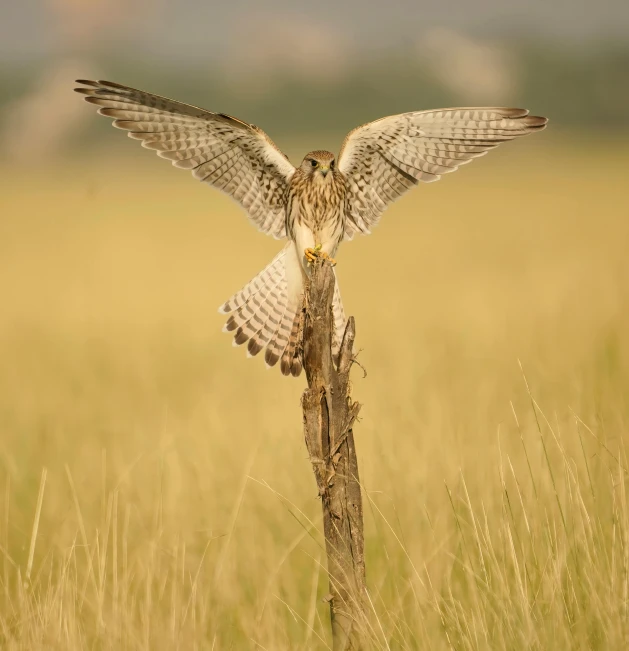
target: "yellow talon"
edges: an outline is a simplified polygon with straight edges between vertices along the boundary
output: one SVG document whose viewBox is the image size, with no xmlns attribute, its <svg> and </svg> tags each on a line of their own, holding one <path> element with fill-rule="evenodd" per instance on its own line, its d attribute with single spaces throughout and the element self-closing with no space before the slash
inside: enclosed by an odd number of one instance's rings
<svg viewBox="0 0 629 651">
<path fill-rule="evenodd" d="M 336 261 L 326 253 L 325 252 L 321 252 L 320 257 L 327 260 L 332 265 L 330 266 L 334 266 L 336 265 Z"/>
<path fill-rule="evenodd" d="M 308 262 L 308 264 L 310 264 L 314 262 L 318 256 L 316 249 L 314 249 L 309 247 L 305 249 L 304 254 Z"/>
<path fill-rule="evenodd" d="M 325 259 L 329 261 L 332 266 L 336 266 L 336 261 L 332 258 L 326 252 L 322 251 L 322 244 L 316 244 L 314 248 L 309 247 L 304 250 L 304 254 L 308 262 L 308 264 L 312 264 L 318 258 Z"/>
</svg>

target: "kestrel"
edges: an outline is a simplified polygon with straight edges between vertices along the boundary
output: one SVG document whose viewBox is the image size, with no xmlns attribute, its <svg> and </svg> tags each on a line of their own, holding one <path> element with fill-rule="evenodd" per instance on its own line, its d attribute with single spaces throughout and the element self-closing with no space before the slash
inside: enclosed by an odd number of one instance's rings
<svg viewBox="0 0 629 651">
<path fill-rule="evenodd" d="M 254 357 L 264 348 L 266 365 L 275 366 L 279 360 L 282 374 L 297 376 L 301 373 L 300 327 L 304 290 L 313 258 L 334 256 L 342 240 L 351 240 L 356 233 L 369 234 L 388 206 L 418 182 L 432 182 L 504 142 L 544 129 L 548 119 L 529 115 L 527 110 L 511 108 L 455 108 L 410 112 L 386 117 L 353 129 L 345 138 L 338 157 L 327 151 L 311 151 L 296 169 L 265 133 L 256 126 L 222 113 L 216 113 L 107 81 L 78 80 L 82 87 L 75 89 L 104 116 L 114 118 L 113 125 L 181 168 L 191 170 L 194 177 L 223 191 L 240 203 L 258 229 L 278 239 L 285 238 L 289 241 L 267 267 L 220 307 L 219 312 L 230 315 L 223 329 L 235 332 L 234 345 L 247 344 L 247 354 Z M 337 354 L 346 322 L 337 282 L 333 303 L 335 327 L 333 353 Z"/>
</svg>

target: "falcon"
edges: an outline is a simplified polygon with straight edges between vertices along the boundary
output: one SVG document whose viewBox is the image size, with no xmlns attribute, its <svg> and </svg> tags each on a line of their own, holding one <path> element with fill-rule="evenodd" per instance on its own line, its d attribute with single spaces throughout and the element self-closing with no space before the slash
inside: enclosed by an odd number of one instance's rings
<svg viewBox="0 0 629 651">
<path fill-rule="evenodd" d="M 242 206 L 258 229 L 278 239 L 288 239 L 287 244 L 263 270 L 218 309 L 229 317 L 223 330 L 234 333 L 234 346 L 247 345 L 247 356 L 255 356 L 264 349 L 266 365 L 275 366 L 279 360 L 282 374 L 298 376 L 302 369 L 300 329 L 304 292 L 313 260 L 323 258 L 333 259 L 342 240 L 350 240 L 357 234 L 369 234 L 389 205 L 419 182 L 432 182 L 505 142 L 544 129 L 548 120 L 518 108 L 454 108 L 409 112 L 382 118 L 354 129 L 346 136 L 338 156 L 323 150 L 310 151 L 296 168 L 260 128 L 224 113 L 216 113 L 111 82 L 78 80 L 82 87 L 74 89 L 89 103 L 98 106 L 98 114 L 115 119 L 112 124 L 179 168 L 190 170 L 195 178 L 227 193 Z M 338 353 L 346 321 L 337 282 L 333 302 L 334 329 L 333 354 Z"/>
</svg>

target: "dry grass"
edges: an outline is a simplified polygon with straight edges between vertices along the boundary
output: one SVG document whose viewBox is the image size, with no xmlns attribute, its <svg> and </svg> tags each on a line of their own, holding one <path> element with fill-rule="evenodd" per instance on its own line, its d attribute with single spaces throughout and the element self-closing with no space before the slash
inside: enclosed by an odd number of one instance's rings
<svg viewBox="0 0 629 651">
<path fill-rule="evenodd" d="M 122 142 L 115 155 L 27 170 L 4 168 L 0 231 L 0 642 L 2 649 L 327 649 L 329 640 L 318 501 L 302 437 L 299 402 L 304 380 L 290 381 L 231 347 L 215 308 L 270 260 L 278 244 L 255 233 L 229 200 Z M 629 507 L 627 501 L 629 390 L 629 199 L 625 189 L 629 146 L 596 141 L 546 139 L 509 146 L 436 185 L 423 187 L 394 206 L 374 236 L 343 246 L 338 261 L 347 312 L 355 315 L 366 378 L 355 372 L 354 394 L 365 406 L 356 433 L 367 504 L 368 581 L 373 608 L 371 638 L 376 649 L 624 649 L 629 631 Z"/>
</svg>

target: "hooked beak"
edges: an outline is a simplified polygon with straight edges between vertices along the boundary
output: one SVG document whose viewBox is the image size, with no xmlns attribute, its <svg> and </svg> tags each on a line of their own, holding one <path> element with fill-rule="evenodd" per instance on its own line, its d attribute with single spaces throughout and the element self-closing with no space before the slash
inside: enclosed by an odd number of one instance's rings
<svg viewBox="0 0 629 651">
<path fill-rule="evenodd" d="M 328 174 L 329 170 L 329 167 L 325 166 L 323 166 L 319 168 L 321 172 L 324 177 Z"/>
</svg>

